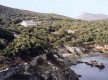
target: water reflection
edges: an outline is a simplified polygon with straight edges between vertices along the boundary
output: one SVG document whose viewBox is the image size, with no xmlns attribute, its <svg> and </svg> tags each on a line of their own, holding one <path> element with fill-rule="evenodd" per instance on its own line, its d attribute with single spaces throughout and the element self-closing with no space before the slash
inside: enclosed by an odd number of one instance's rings
<svg viewBox="0 0 108 80">
<path fill-rule="evenodd" d="M 89 66 L 85 64 L 79 64 L 75 66 L 70 67 L 78 74 L 82 75 L 83 76 L 79 79 L 82 80 L 108 80 L 108 58 L 102 57 L 103 56 L 99 57 L 93 57 L 81 58 L 77 60 L 79 60 L 87 62 L 90 62 L 92 60 L 96 60 L 101 63 L 102 63 L 106 66 L 105 67 L 104 69 L 101 69 L 94 67 Z"/>
</svg>

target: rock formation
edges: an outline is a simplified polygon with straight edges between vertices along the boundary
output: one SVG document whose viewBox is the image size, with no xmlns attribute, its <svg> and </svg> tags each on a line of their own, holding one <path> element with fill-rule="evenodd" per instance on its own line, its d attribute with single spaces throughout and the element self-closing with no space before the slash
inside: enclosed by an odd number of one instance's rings
<svg viewBox="0 0 108 80">
<path fill-rule="evenodd" d="M 29 62 L 24 62 L 24 61 L 20 63 L 17 63 L 15 62 L 10 66 L 4 70 L 0 72 L 0 80 L 79 80 L 78 75 L 72 70 L 70 68 L 66 60 L 62 57 L 60 57 L 60 55 L 55 52 L 50 52 L 52 53 L 43 54 L 35 57 Z"/>
</svg>

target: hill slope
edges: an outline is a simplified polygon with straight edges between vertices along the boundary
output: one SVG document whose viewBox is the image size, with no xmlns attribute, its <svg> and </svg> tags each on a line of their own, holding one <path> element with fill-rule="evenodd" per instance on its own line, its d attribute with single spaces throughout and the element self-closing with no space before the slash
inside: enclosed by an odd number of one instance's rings
<svg viewBox="0 0 108 80">
<path fill-rule="evenodd" d="M 85 13 L 81 14 L 78 18 L 78 19 L 87 20 L 108 20 L 108 16 L 103 14 L 96 14 L 88 13 Z"/>
<path fill-rule="evenodd" d="M 53 14 L 46 14 L 38 13 L 30 11 L 15 9 L 3 6 L 0 6 L 0 14 L 2 19 L 0 19 L 0 70 L 5 69 L 3 68 L 7 68 L 6 70 L 2 72 L 0 71 L 0 80 L 6 79 L 9 80 L 13 80 L 13 78 L 17 78 L 17 80 L 19 76 L 22 78 L 27 78 L 25 79 L 18 79 L 21 80 L 31 80 L 29 79 L 36 80 L 34 79 L 43 80 L 54 80 L 56 76 L 57 78 L 55 79 L 60 80 L 78 80 L 78 75 L 75 74 L 72 70 L 68 69 L 69 67 L 68 63 L 71 62 L 66 59 L 62 57 L 63 53 L 68 53 L 70 56 L 70 54 L 74 57 L 79 57 L 84 55 L 86 56 L 92 53 L 91 51 L 94 50 L 95 45 L 102 45 L 100 46 L 108 45 L 108 21 L 87 21 L 71 19 L 64 16 Z M 36 27 L 25 27 L 17 25 L 21 19 L 22 20 L 24 19 L 31 19 L 36 20 L 34 21 L 40 20 Z M 108 49 L 104 49 L 104 51 L 102 50 L 104 52 L 108 51 Z M 5 75 L 9 74 L 8 77 Z M 19 37 L 15 37 L 15 35 L 17 36 Z M 13 70 L 12 72 L 11 74 L 11 70 Z M 2 76 L 5 78 L 1 78 Z M 93 54 L 95 54 L 94 51 Z"/>
<path fill-rule="evenodd" d="M 44 13 L 40 13 L 26 10 L 22 10 L 8 7 L 0 5 L 0 18 L 29 18 L 27 17 L 31 18 L 29 17 L 41 18 L 50 17 L 59 18 L 63 18 L 63 19 L 68 17 L 60 15 L 55 14 L 51 13 L 53 14 Z"/>
</svg>

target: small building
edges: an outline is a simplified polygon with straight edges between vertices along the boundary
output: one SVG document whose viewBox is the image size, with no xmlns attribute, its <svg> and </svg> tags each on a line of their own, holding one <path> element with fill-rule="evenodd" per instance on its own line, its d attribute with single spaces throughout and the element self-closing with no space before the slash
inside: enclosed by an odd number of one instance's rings
<svg viewBox="0 0 108 80">
<path fill-rule="evenodd" d="M 28 26 L 35 27 L 36 26 L 36 22 L 35 22 L 31 20 L 25 20 L 23 21 L 19 24 L 25 27 L 30 27 Z"/>
<path fill-rule="evenodd" d="M 68 33 L 73 33 L 73 34 L 77 32 L 77 30 L 67 30 Z"/>
</svg>

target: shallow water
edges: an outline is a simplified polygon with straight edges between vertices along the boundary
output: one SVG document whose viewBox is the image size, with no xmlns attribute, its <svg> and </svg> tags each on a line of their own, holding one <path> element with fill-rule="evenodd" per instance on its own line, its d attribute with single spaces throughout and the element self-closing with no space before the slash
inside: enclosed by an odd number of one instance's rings
<svg viewBox="0 0 108 80">
<path fill-rule="evenodd" d="M 106 66 L 105 67 L 104 69 L 99 69 L 95 67 L 91 67 L 85 64 L 79 64 L 75 66 L 70 67 L 78 74 L 82 75 L 82 77 L 80 77 L 80 80 L 108 80 L 108 58 L 102 57 L 103 56 L 99 57 L 93 57 L 81 58 L 77 60 L 85 61 L 86 63 L 86 61 L 89 62 L 92 60 L 96 60 L 100 63 L 102 63 Z"/>
</svg>

